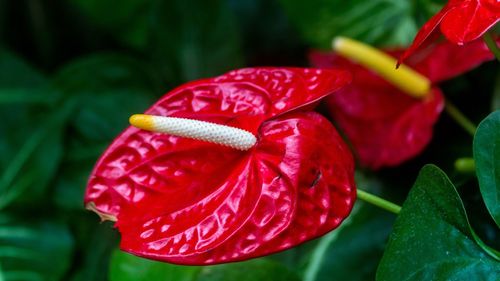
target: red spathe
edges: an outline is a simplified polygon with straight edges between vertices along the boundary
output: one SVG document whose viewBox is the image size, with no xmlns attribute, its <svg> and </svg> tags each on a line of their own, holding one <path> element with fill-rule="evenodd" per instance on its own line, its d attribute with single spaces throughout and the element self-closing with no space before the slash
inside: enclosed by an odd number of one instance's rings
<svg viewBox="0 0 500 281">
<path fill-rule="evenodd" d="M 258 139 L 256 145 L 247 151 L 241 151 L 205 142 L 145 131 L 130 127 L 122 133 L 102 155 L 90 177 L 85 197 L 85 204 L 93 203 L 98 212 L 118 217 L 117 226 L 122 235 L 121 249 L 140 256 L 180 264 L 211 264 L 242 260 L 280 251 L 321 235 L 337 227 L 349 213 L 355 200 L 354 165 L 349 150 L 331 124 L 319 114 L 306 111 L 318 100 L 349 83 L 350 75 L 345 71 L 290 68 L 251 68 L 234 71 L 219 77 L 188 83 L 167 94 L 148 110 L 147 114 L 190 118 L 238 127 L 254 133 Z"/>
<path fill-rule="evenodd" d="M 387 166 L 395 166 L 419 154 L 431 140 L 433 132 L 433 127 L 444 107 L 444 100 L 441 91 L 435 85 L 425 99 L 417 99 L 409 96 L 386 81 L 375 73 L 361 66 L 333 53 L 312 52 L 310 56 L 312 66 L 327 68 L 336 67 L 350 70 L 353 74 L 353 82 L 327 98 L 327 102 L 330 114 L 352 144 L 362 165 L 375 169 Z M 494 58 L 483 41 L 476 41 L 464 46 L 458 46 L 446 41 L 431 46 L 418 52 L 407 61 L 407 65 L 424 75 L 434 84 L 461 74 L 477 66 L 483 62 Z M 404 49 L 388 51 L 390 55 L 396 57 L 404 52 Z"/>
<path fill-rule="evenodd" d="M 450 0 L 439 12 L 428 20 L 422 27 L 417 34 L 412 44 L 401 56 L 398 63 L 402 63 L 410 56 L 423 46 L 426 45 L 426 41 L 432 41 L 436 36 L 437 27 L 440 26 L 441 33 L 450 41 L 458 45 L 463 45 L 477 39 L 497 23 L 500 19 L 500 2 L 496 0 Z"/>
</svg>

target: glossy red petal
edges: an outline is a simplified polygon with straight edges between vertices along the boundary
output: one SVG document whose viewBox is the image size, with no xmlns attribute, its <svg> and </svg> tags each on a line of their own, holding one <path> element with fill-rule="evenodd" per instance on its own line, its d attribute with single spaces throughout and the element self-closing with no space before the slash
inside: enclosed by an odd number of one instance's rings
<svg viewBox="0 0 500 281">
<path fill-rule="evenodd" d="M 339 95 L 328 99 L 329 108 L 332 115 L 355 149 L 362 165 L 375 169 L 387 166 L 395 166 L 419 154 L 431 140 L 432 136 L 433 126 L 437 120 L 445 104 L 441 93 L 438 89 L 434 89 L 429 97 L 423 102 L 413 102 L 406 100 L 398 90 L 389 88 L 375 88 L 370 91 L 365 87 L 352 87 Z M 357 102 L 356 110 L 364 110 L 369 113 L 362 117 L 349 110 L 348 104 Z M 374 97 L 366 99 L 354 93 L 359 92 Z M 351 94 L 353 97 L 348 100 L 338 97 Z M 372 116 L 371 120 L 364 116 Z"/>
<path fill-rule="evenodd" d="M 286 112 L 307 106 L 350 82 L 350 73 L 339 70 L 325 70 L 294 68 L 250 68 L 233 71 L 218 77 L 188 83 L 167 94 L 148 110 L 147 114 L 182 117 L 214 122 L 244 129 L 256 133 L 264 120 Z M 104 215 L 118 216 L 121 206 L 141 201 L 143 197 L 152 196 L 160 192 L 170 192 L 171 186 L 188 181 L 194 173 L 184 173 L 187 168 L 197 172 L 193 181 L 202 184 L 206 181 L 210 182 L 217 179 L 220 175 L 213 175 L 213 171 L 223 166 L 230 167 L 242 154 L 202 142 L 143 131 L 129 126 L 111 145 L 102 155 L 90 177 L 85 196 L 85 204 L 93 203 L 92 208 Z M 225 151 L 224 157 L 209 155 L 199 160 L 197 152 L 205 150 Z M 172 162 L 168 165 L 159 157 L 163 157 Z M 189 160 L 201 162 L 200 164 L 190 164 Z M 148 168 L 141 164 L 152 163 Z"/>
<path fill-rule="evenodd" d="M 219 77 L 188 83 L 166 95 L 145 113 L 157 115 L 184 117 L 234 126 L 253 132 L 259 138 L 255 147 L 244 152 L 205 142 L 145 131 L 130 127 L 123 132 L 102 155 L 90 177 L 85 197 L 85 204 L 103 216 L 117 217 L 117 225 L 122 235 L 122 248 L 138 255 L 171 262 L 189 264 L 208 264 L 245 259 L 281 250 L 322 234 L 336 227 L 351 210 L 355 195 L 352 156 L 328 120 L 314 113 L 300 113 L 309 105 L 349 82 L 351 76 L 344 71 L 289 68 L 257 68 L 234 71 Z"/>
<path fill-rule="evenodd" d="M 335 91 L 343 87 L 351 82 L 351 76 L 349 72 L 343 70 L 331 69 L 327 71 L 318 69 L 304 68 L 247 68 L 233 71 L 221 76 L 214 78 L 212 81 L 220 85 L 231 84 L 238 85 L 238 90 L 242 96 L 249 86 L 249 92 L 254 92 L 256 88 L 263 91 L 268 95 L 269 107 L 266 116 L 268 118 L 300 108 L 306 107 L 316 102 Z"/>
<path fill-rule="evenodd" d="M 442 9 L 427 22 L 422 27 L 417 34 L 412 44 L 400 57 L 398 61 L 398 65 L 406 60 L 412 54 L 425 45 L 424 43 L 433 41 L 430 37 L 437 37 L 436 27 L 440 24 L 440 29 L 447 39 L 459 45 L 462 45 L 477 39 L 500 20 L 500 3 L 495 0 L 450 0 Z"/>
<path fill-rule="evenodd" d="M 354 165 L 349 150 L 331 124 L 318 113 L 289 113 L 262 124 L 258 136 L 258 144 L 233 164 L 226 179 L 214 187 L 203 185 L 184 185 L 184 194 L 196 193 L 203 189 L 212 191 L 190 201 L 180 200 L 187 204 L 172 211 L 170 205 L 178 205 L 180 199 L 160 194 L 138 204 L 124 208 L 119 216 L 118 227 L 122 235 L 121 249 L 137 255 L 178 264 L 210 264 L 248 259 L 280 251 L 321 235 L 337 227 L 349 213 L 355 200 L 355 191 L 353 175 Z"/>
<path fill-rule="evenodd" d="M 439 90 L 434 88 L 428 98 L 421 100 L 415 99 L 400 91 L 372 72 L 341 57 L 331 54 L 311 53 L 311 63 L 317 67 L 342 67 L 350 70 L 353 74 L 353 83 L 327 98 L 329 111 L 335 121 L 351 142 L 362 165 L 375 169 L 386 166 L 395 166 L 419 154 L 425 147 L 431 139 L 433 126 L 444 106 L 443 96 Z"/>
<path fill-rule="evenodd" d="M 441 27 L 441 31 L 447 39 L 459 45 L 462 45 L 478 38 L 484 34 L 487 30 L 497 23 L 500 19 L 500 2 L 493 0 L 472 0 L 468 1 L 463 1 L 453 9 L 450 10 L 442 20 L 440 27 Z"/>
<path fill-rule="evenodd" d="M 398 59 L 397 66 L 405 62 L 407 58 L 411 56 L 415 52 L 424 45 L 425 42 L 432 38 L 436 38 L 440 34 L 435 32 L 437 28 L 441 22 L 448 12 L 456 6 L 456 3 L 451 3 L 454 1 L 450 1 L 447 5 L 444 6 L 442 10 L 441 10 L 427 21 L 420 29 L 416 35 L 412 43 L 406 50 Z M 458 2 L 457 0 L 453 2 Z"/>
<path fill-rule="evenodd" d="M 483 40 L 476 40 L 463 46 L 459 46 L 448 41 L 432 44 L 427 48 L 417 51 L 412 57 L 407 60 L 406 64 L 423 74 L 434 83 L 437 83 L 460 75 L 473 69 L 486 61 L 493 60 L 494 56 L 485 44 Z"/>
</svg>

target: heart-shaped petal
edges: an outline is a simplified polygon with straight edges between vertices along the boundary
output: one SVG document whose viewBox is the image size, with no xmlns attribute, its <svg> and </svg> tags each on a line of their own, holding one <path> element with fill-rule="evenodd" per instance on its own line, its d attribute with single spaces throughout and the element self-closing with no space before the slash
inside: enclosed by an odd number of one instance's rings
<svg viewBox="0 0 500 281">
<path fill-rule="evenodd" d="M 355 198 L 353 177 L 354 165 L 349 150 L 331 124 L 318 113 L 289 113 L 261 125 L 258 144 L 231 166 L 225 179 L 213 185 L 182 186 L 186 190 L 182 193 L 186 199 L 192 193 L 201 193 L 198 189 L 205 189 L 205 193 L 192 200 L 174 198 L 168 194 L 155 196 L 134 205 L 129 205 L 121 211 L 117 225 L 122 235 L 121 248 L 140 256 L 182 264 L 208 264 L 240 260 L 261 256 L 285 249 L 323 234 L 336 227 L 349 213 Z M 175 210 L 171 209 L 170 204 L 175 204 Z M 179 201 L 185 204 L 182 208 Z"/>
<path fill-rule="evenodd" d="M 310 52 L 310 63 L 316 67 L 328 68 L 337 67 L 350 70 L 353 74 L 353 82 L 327 98 L 330 113 L 352 144 L 362 165 L 375 169 L 385 166 L 395 166 L 419 154 L 429 142 L 432 136 L 432 129 L 444 106 L 444 100 L 441 92 L 438 88 L 434 87 L 427 97 L 422 100 L 413 98 L 391 85 L 373 72 L 334 53 Z M 454 77 L 472 69 L 484 62 L 494 58 L 484 42 L 480 41 L 471 42 L 465 46 L 458 46 L 446 40 L 418 51 L 407 61 L 407 65 L 421 73 L 434 83 Z M 393 57 L 397 57 L 403 53 L 405 49 L 393 49 L 385 52 Z"/>
<path fill-rule="evenodd" d="M 439 36 L 439 32 L 435 32 L 437 27 L 440 25 L 440 29 L 447 39 L 456 44 L 463 45 L 477 39 L 497 23 L 500 19 L 500 2 L 493 0 L 450 0 L 439 12 L 428 20 L 420 29 L 411 45 L 399 58 L 398 64 L 403 63 L 409 57 L 419 49 L 426 46 Z"/>
<path fill-rule="evenodd" d="M 311 105 L 327 95 L 349 83 L 351 78 L 349 72 L 338 70 L 325 70 L 294 68 L 247 68 L 233 71 L 219 77 L 192 82 L 184 85 L 167 94 L 148 110 L 146 114 L 165 116 L 181 117 L 227 125 L 243 129 L 256 134 L 263 121 L 281 114 Z M 111 145 L 103 154 L 92 172 L 85 195 L 85 204 L 105 216 L 117 216 L 121 205 L 139 201 L 147 194 L 154 192 L 149 186 L 157 186 L 153 171 L 144 171 L 137 168 L 138 164 L 151 161 L 151 158 L 168 151 L 168 153 L 191 153 L 191 151 L 208 149 L 205 143 L 162 134 L 142 131 L 133 127 L 128 127 Z M 218 156 L 208 162 L 214 165 L 226 165 L 234 161 L 233 151 L 225 151 L 228 162 L 218 161 Z M 179 179 L 183 172 L 170 170 L 165 167 L 155 169 L 173 171 L 171 177 Z M 207 167 L 205 175 L 210 176 L 212 171 Z M 175 162 L 173 170 L 177 169 L 181 163 Z M 185 159 L 182 154 L 178 159 Z M 158 190 L 165 190 L 162 185 Z M 168 185 L 160 180 L 160 184 Z M 200 175 L 200 181 L 205 180 Z M 195 153 L 190 157 L 196 157 Z"/>
<path fill-rule="evenodd" d="M 455 8 L 450 8 L 446 15 L 443 18 L 440 25 L 441 31 L 447 39 L 456 44 L 461 45 L 479 38 L 481 36 L 489 29 L 495 25 L 500 19 L 500 2 L 493 0 L 470 0 L 468 1 L 455 1 L 458 2 Z"/>
<path fill-rule="evenodd" d="M 209 264 L 246 259 L 282 250 L 320 235 L 336 227 L 349 213 L 355 198 L 353 175 L 354 165 L 349 151 L 331 124 L 319 114 L 302 112 L 310 105 L 348 83 L 351 76 L 343 71 L 288 68 L 259 68 L 234 71 L 222 76 L 190 83 L 180 87 L 165 96 L 145 113 L 149 114 L 189 118 L 237 127 L 255 133 L 257 144 L 248 151 L 241 151 L 205 142 L 129 128 L 118 137 L 103 155 L 95 167 L 88 184 L 85 203 L 104 218 L 117 217 L 117 225 L 122 235 L 122 248 L 137 255 L 171 262 L 187 264 Z"/>
</svg>

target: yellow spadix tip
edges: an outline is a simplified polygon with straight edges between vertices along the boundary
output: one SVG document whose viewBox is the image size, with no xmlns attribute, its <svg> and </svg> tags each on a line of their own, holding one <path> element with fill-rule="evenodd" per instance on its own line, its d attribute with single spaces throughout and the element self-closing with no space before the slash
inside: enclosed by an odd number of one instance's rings
<svg viewBox="0 0 500 281">
<path fill-rule="evenodd" d="M 149 131 L 153 131 L 155 127 L 154 125 L 153 116 L 149 115 L 141 114 L 134 114 L 129 118 L 129 122 L 131 125 L 140 129 L 148 130 Z"/>
<path fill-rule="evenodd" d="M 416 98 L 425 98 L 431 89 L 431 82 L 424 76 L 416 71 L 405 65 L 401 65 L 398 69 L 394 68 L 398 60 L 372 47 L 352 39 L 344 37 L 335 37 L 332 42 L 332 47 L 339 55 L 352 60 L 365 67 L 377 73 L 387 81 L 407 94 Z"/>
</svg>

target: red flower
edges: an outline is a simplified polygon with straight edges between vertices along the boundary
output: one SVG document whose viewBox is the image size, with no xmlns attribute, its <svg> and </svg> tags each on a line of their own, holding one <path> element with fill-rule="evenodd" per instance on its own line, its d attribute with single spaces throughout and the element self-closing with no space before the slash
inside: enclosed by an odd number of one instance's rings
<svg viewBox="0 0 500 281">
<path fill-rule="evenodd" d="M 310 59 L 313 66 L 326 68 L 339 67 L 350 70 L 353 74 L 353 83 L 326 99 L 332 117 L 346 135 L 352 144 L 362 165 L 375 169 L 385 166 L 395 166 L 419 154 L 429 142 L 432 136 L 433 126 L 437 120 L 444 105 L 444 101 L 441 91 L 435 85 L 425 99 L 416 99 L 407 95 L 384 80 L 373 72 L 363 67 L 333 53 L 327 53 L 311 52 Z M 475 67 L 484 61 L 494 59 L 483 41 L 476 41 L 463 47 L 445 42 L 436 45 L 430 50 L 425 50 L 412 57 L 406 64 L 427 77 L 433 84 L 454 77 Z M 405 50 L 395 50 L 386 52 L 396 57 Z"/>
<path fill-rule="evenodd" d="M 437 26 L 440 25 L 441 31 L 447 39 L 456 44 L 462 45 L 478 38 L 484 34 L 487 30 L 495 25 L 500 19 L 500 2 L 497 0 L 450 0 L 446 5 L 423 26 L 417 34 L 412 44 L 400 57 L 398 64 L 403 62 L 421 46 L 424 42 L 435 34 Z"/>
<path fill-rule="evenodd" d="M 350 75 L 345 71 L 289 68 L 251 68 L 234 71 L 219 77 L 188 83 L 167 94 L 148 110 L 146 114 L 187 118 L 222 124 L 243 129 L 257 136 L 257 143 L 249 151 L 242 151 L 206 142 L 146 131 L 129 126 L 102 155 L 90 177 L 85 197 L 86 207 L 98 212 L 103 218 L 117 219 L 117 226 L 122 235 L 121 248 L 128 252 L 153 259 L 182 264 L 210 264 L 248 259 L 283 250 L 323 234 L 337 227 L 349 213 L 355 200 L 354 164 L 349 150 L 331 124 L 321 115 L 305 110 L 323 97 L 339 89 L 350 81 Z"/>
</svg>

